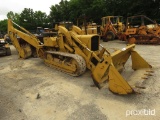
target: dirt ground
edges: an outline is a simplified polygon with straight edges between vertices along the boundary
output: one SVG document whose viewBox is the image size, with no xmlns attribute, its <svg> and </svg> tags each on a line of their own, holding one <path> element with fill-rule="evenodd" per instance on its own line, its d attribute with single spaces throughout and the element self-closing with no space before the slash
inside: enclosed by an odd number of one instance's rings
<svg viewBox="0 0 160 120">
<path fill-rule="evenodd" d="M 18 59 L 18 55 L 14 47 L 11 44 L 12 55 L 10 56 L 0 57 L 0 120 L 152 120 L 160 120 L 160 60 L 160 46 L 156 45 L 136 45 L 135 50 L 149 62 L 153 67 L 153 76 L 150 76 L 144 83 L 145 89 L 141 90 L 141 94 L 121 95 L 116 95 L 111 92 L 106 88 L 100 90 L 93 86 L 93 82 L 91 77 L 91 73 L 88 69 L 86 73 L 79 77 L 73 77 L 55 70 L 51 68 L 46 66 L 41 59 L 37 58 L 32 58 L 24 60 L 22 59 Z M 112 51 L 112 48 L 116 48 L 121 49 L 127 45 L 122 41 L 109 41 L 111 42 L 102 43 L 103 46 Z M 134 77 L 134 74 L 131 73 L 131 60 L 126 65 L 125 70 L 123 74 L 128 80 L 132 75 L 132 79 L 141 81 L 143 79 Z M 150 113 L 145 111 L 143 114 L 144 110 L 150 111 Z"/>
</svg>

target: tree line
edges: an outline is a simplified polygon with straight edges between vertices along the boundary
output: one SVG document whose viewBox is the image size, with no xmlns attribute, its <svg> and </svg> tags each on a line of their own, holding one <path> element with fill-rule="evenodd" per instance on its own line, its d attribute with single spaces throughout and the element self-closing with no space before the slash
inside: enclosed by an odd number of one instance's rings
<svg viewBox="0 0 160 120">
<path fill-rule="evenodd" d="M 150 18 L 157 21 L 158 22 L 160 22 L 160 1 L 158 0 L 147 0 L 147 3 L 146 0 L 69 0 L 71 1 L 64 0 L 60 0 L 62 1 L 58 3 L 60 4 L 52 5 L 51 4 L 50 10 L 50 14 L 48 15 L 45 13 L 41 11 L 33 11 L 33 9 L 28 8 L 24 8 L 24 10 L 19 14 L 20 13 L 15 13 L 12 11 L 8 12 L 7 17 L 11 19 L 15 22 L 21 26 L 22 26 L 28 30 L 36 29 L 36 27 L 53 27 L 52 23 L 56 22 L 65 21 L 72 21 L 75 25 L 77 21 L 78 20 L 85 19 L 89 22 L 93 21 L 97 23 L 97 24 L 101 24 L 101 19 L 103 16 L 114 15 L 112 16 L 117 16 L 119 15 L 124 17 L 125 20 L 128 16 L 139 15 L 145 15 Z M 0 31 L 7 31 L 7 20 L 1 20 L 0 23 Z"/>
</svg>

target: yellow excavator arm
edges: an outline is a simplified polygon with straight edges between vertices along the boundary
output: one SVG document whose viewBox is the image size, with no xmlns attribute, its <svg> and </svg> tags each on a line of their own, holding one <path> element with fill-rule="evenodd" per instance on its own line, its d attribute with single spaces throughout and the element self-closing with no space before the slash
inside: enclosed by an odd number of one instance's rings
<svg viewBox="0 0 160 120">
<path fill-rule="evenodd" d="M 31 46 L 33 46 L 36 50 L 37 48 L 37 50 L 41 48 L 41 42 L 32 34 L 24 28 L 18 25 L 12 21 L 10 20 L 12 19 L 8 19 L 8 34 L 13 44 L 16 48 L 18 52 L 20 57 L 23 58 L 27 58 L 31 56 L 32 54 Z M 17 29 L 13 27 L 13 24 L 17 26 L 20 30 Z M 22 43 L 20 42 L 21 40 L 22 42 Z M 20 31 L 21 30 L 23 31 Z"/>
</svg>

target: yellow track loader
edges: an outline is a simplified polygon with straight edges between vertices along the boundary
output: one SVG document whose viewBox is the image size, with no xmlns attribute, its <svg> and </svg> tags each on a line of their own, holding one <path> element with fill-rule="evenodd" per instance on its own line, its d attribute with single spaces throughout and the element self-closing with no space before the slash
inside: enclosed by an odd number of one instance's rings
<svg viewBox="0 0 160 120">
<path fill-rule="evenodd" d="M 98 88 L 102 88 L 104 85 L 108 85 L 109 88 L 113 93 L 124 94 L 135 93 L 133 86 L 129 85 L 129 83 L 122 77 L 120 73 L 123 69 L 126 62 L 131 55 L 132 61 L 132 69 L 136 70 L 146 68 L 152 68 L 134 49 L 135 45 L 130 45 L 126 47 L 111 54 L 109 51 L 99 44 L 100 37 L 97 35 L 79 35 L 74 31 L 69 30 L 72 26 L 67 28 L 63 26 L 58 26 L 58 32 L 56 36 L 52 37 L 46 35 L 42 38 L 35 36 L 22 27 L 18 25 L 9 19 L 8 20 L 8 35 L 9 35 L 21 58 L 28 58 L 35 54 L 40 58 L 43 59 L 45 64 L 49 66 L 73 76 L 79 76 L 85 73 L 87 67 L 91 72 L 93 81 Z M 20 30 L 16 29 L 13 25 L 16 25 Z"/>
</svg>

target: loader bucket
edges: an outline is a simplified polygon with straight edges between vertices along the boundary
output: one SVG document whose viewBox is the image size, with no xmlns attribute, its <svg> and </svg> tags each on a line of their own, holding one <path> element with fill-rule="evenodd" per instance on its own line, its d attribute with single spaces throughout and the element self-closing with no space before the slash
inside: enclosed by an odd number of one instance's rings
<svg viewBox="0 0 160 120">
<path fill-rule="evenodd" d="M 130 85 L 123 77 L 120 73 L 122 72 L 125 64 L 131 55 L 132 63 L 132 69 L 135 70 L 146 68 L 151 68 L 152 66 L 147 63 L 136 51 L 134 51 L 135 44 L 134 44 L 127 46 L 128 47 L 122 49 L 115 52 L 109 56 L 104 56 L 104 58 L 103 62 L 98 63 L 98 64 L 92 73 L 92 77 L 95 84 L 97 86 L 100 88 L 103 87 L 106 82 L 107 79 L 109 83 L 108 82 L 109 91 L 110 89 L 113 93 L 124 94 L 134 93 L 133 85 Z"/>
</svg>

